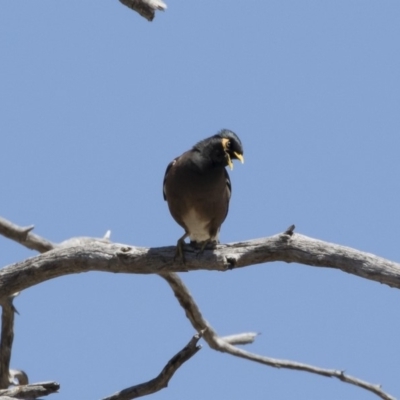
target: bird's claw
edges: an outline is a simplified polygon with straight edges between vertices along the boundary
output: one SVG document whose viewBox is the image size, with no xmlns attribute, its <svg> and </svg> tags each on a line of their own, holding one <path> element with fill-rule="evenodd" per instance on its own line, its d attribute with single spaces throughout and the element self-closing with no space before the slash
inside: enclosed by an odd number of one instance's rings
<svg viewBox="0 0 400 400">
<path fill-rule="evenodd" d="M 184 265 L 186 261 L 185 259 L 184 250 L 184 248 L 183 250 L 184 244 L 184 239 L 179 239 L 177 243 L 176 250 L 174 258 L 174 261 L 176 261 L 179 259 Z"/>
</svg>

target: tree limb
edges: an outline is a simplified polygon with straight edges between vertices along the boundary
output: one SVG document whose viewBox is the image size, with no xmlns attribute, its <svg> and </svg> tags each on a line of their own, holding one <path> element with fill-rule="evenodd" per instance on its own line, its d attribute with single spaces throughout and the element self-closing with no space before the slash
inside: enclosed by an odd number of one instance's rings
<svg viewBox="0 0 400 400">
<path fill-rule="evenodd" d="M 20 227 L 1 217 L 0 218 L 0 234 L 21 244 L 29 249 L 36 250 L 41 253 L 45 252 L 54 248 L 54 244 L 50 242 L 43 238 L 31 233 L 34 228 L 33 224 L 27 227 Z"/>
<path fill-rule="evenodd" d="M 167 7 L 165 3 L 161 0 L 120 0 L 121 3 L 139 13 L 143 17 L 149 21 L 153 20 L 155 16 L 155 11 L 158 10 L 164 11 Z"/>
<path fill-rule="evenodd" d="M 168 383 L 176 371 L 188 360 L 202 348 L 197 344 L 203 333 L 203 331 L 193 336 L 193 337 L 185 347 L 180 351 L 170 360 L 157 377 L 149 381 L 123 390 L 103 399 L 104 400 L 128 400 L 140 397 L 154 393 L 168 386 Z"/>
<path fill-rule="evenodd" d="M 9 369 L 10 369 L 11 352 L 14 335 L 14 317 L 16 310 L 13 304 L 13 298 L 16 296 L 14 295 L 7 297 L 1 304 L 2 308 L 2 322 L 1 329 L 0 352 L 0 389 L 5 389 L 9 387 L 10 383 Z"/>
<path fill-rule="evenodd" d="M 54 393 L 58 392 L 60 385 L 56 382 L 42 382 L 38 383 L 19 386 L 8 389 L 0 390 L 0 400 L 2 396 L 7 396 L 11 398 L 18 399 L 35 399 L 41 396 L 45 396 Z"/>
<path fill-rule="evenodd" d="M 195 251 L 188 246 L 185 248 L 186 264 L 174 262 L 175 247 L 145 248 L 112 243 L 104 243 L 99 240 L 82 245 L 67 247 L 60 247 L 42 254 L 11 265 L 2 269 L 0 273 L 0 301 L 14 293 L 53 278 L 70 274 L 93 271 L 146 274 L 169 272 L 183 272 L 197 270 L 225 271 L 257 264 L 275 261 L 294 262 L 314 266 L 335 268 L 368 279 L 386 284 L 392 287 L 400 288 L 400 264 L 385 259 L 371 254 L 358 251 L 351 248 L 317 240 L 298 234 L 289 235 L 283 233 L 266 238 L 221 245 L 214 250 L 205 250 L 201 257 L 197 257 Z"/>
<path fill-rule="evenodd" d="M 103 239 L 85 238 L 74 238 L 58 245 L 51 244 L 55 249 L 44 254 L 7 267 L 0 271 L 0 299 L 6 298 L 12 293 L 56 277 L 79 272 L 100 271 L 126 273 L 158 274 L 168 282 L 195 330 L 204 332 L 204 338 L 211 348 L 273 367 L 300 370 L 338 379 L 370 391 L 386 400 L 394 400 L 392 396 L 382 391 L 381 387 L 348 375 L 342 371 L 330 369 L 324 369 L 292 361 L 275 359 L 244 351 L 232 344 L 244 344 L 252 342 L 257 334 L 247 333 L 225 337 L 219 337 L 212 327 L 204 318 L 185 285 L 174 272 L 204 269 L 224 271 L 234 268 L 274 261 L 296 262 L 308 265 L 335 268 L 400 289 L 400 264 L 346 247 L 324 242 L 294 233 L 294 226 L 290 226 L 284 233 L 267 238 L 218 246 L 215 251 L 205 251 L 200 260 L 196 257 L 196 253 L 190 248 L 185 249 L 186 255 L 186 264 L 175 264 L 173 260 L 175 247 L 151 248 L 141 248 L 118 244 L 108 243 L 109 231 Z M 41 241 L 46 244 L 46 240 L 36 236 L 37 247 L 43 249 Z M 16 233 L 8 232 L 7 237 L 14 238 Z"/>
<path fill-rule="evenodd" d="M 195 329 L 205 329 L 204 338 L 207 343 L 212 349 L 246 359 L 277 368 L 283 368 L 308 372 L 328 377 L 333 377 L 350 384 L 358 386 L 375 394 L 385 400 L 395 400 L 395 398 L 382 390 L 380 385 L 375 385 L 352 376 L 348 375 L 343 371 L 331 369 L 325 369 L 306 364 L 296 362 L 288 360 L 281 360 L 263 356 L 249 352 L 234 346 L 222 337 L 219 337 L 213 328 L 203 317 L 200 310 L 191 295 L 189 291 L 177 274 L 173 273 L 159 274 L 163 278 L 167 281 L 179 303 L 184 310 L 187 317 Z"/>
</svg>

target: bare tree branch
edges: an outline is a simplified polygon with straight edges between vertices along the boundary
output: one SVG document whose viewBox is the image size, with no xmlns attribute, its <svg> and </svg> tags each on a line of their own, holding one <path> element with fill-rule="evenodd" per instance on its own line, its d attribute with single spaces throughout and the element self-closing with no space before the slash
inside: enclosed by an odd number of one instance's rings
<svg viewBox="0 0 400 400">
<path fill-rule="evenodd" d="M 295 262 L 308 265 L 335 268 L 368 279 L 387 284 L 392 287 L 400 288 L 400 264 L 366 253 L 342 246 L 321 241 L 298 234 L 288 235 L 285 233 L 266 238 L 217 246 L 215 250 L 205 250 L 201 257 L 197 257 L 195 251 L 188 246 L 186 250 L 186 264 L 174 263 L 174 247 L 144 248 L 112 243 L 104 243 L 98 240 L 83 246 L 61 247 L 3 268 L 0 273 L 0 301 L 14 293 L 50 279 L 69 274 L 94 271 L 147 274 L 169 272 L 183 272 L 195 270 L 208 270 L 221 271 L 275 261 Z"/>
<path fill-rule="evenodd" d="M 17 242 L 30 249 L 38 251 L 40 254 L 56 248 L 57 247 L 63 247 L 82 246 L 90 243 L 94 243 L 98 242 L 103 243 L 109 243 L 111 231 L 109 229 L 102 238 L 84 237 L 75 237 L 64 241 L 59 244 L 53 243 L 42 237 L 31 233 L 34 228 L 34 224 L 27 227 L 21 227 L 9 221 L 4 218 L 0 217 L 0 234 L 8 238 Z"/>
<path fill-rule="evenodd" d="M 168 386 L 168 383 L 176 371 L 188 360 L 202 348 L 196 344 L 202 336 L 203 332 L 199 332 L 198 334 L 194 335 L 187 345 L 170 360 L 157 377 L 149 381 L 123 390 L 111 396 L 105 398 L 102 400 L 128 400 L 140 397 L 154 393 Z"/>
<path fill-rule="evenodd" d="M 11 353 L 12 345 L 14 337 L 14 317 L 16 310 L 13 304 L 13 300 L 16 295 L 12 295 L 4 300 L 1 304 L 2 308 L 2 322 L 1 329 L 0 352 L 0 389 L 5 389 L 9 387 L 10 383 L 9 369 L 10 365 Z"/>
<path fill-rule="evenodd" d="M 292 361 L 271 358 L 248 352 L 233 345 L 217 335 L 215 331 L 203 317 L 200 310 L 191 295 L 189 291 L 177 274 L 173 273 L 160 274 L 169 284 L 180 304 L 184 310 L 187 317 L 195 329 L 199 329 L 201 327 L 206 328 L 204 338 L 210 347 L 216 350 L 263 364 L 277 368 L 283 368 L 304 371 L 328 377 L 334 377 L 340 380 L 360 387 L 373 393 L 386 400 L 395 400 L 395 398 L 383 391 L 380 385 L 375 385 L 346 374 L 342 371 L 330 369 L 325 369 Z"/>
<path fill-rule="evenodd" d="M 175 247 L 151 248 L 138 248 L 125 245 L 109 243 L 109 231 L 102 239 L 90 238 L 74 238 L 57 245 L 52 244 L 54 250 L 7 267 L 0 271 L 0 299 L 5 299 L 12 293 L 56 277 L 73 273 L 95 271 L 150 274 L 157 273 L 168 282 L 195 330 L 204 332 L 204 338 L 211 348 L 253 361 L 274 367 L 300 370 L 338 379 L 365 389 L 374 393 L 383 399 L 394 400 L 392 396 L 382 391 L 381 387 L 348 375 L 342 371 L 330 369 L 324 369 L 305 364 L 266 357 L 245 351 L 232 345 L 252 343 L 257 333 L 246 333 L 224 337 L 219 337 L 210 324 L 204 318 L 185 285 L 174 272 L 181 272 L 200 269 L 226 271 L 233 268 L 244 267 L 249 265 L 274 261 L 296 262 L 308 265 L 335 268 L 400 289 L 400 264 L 346 247 L 324 242 L 294 233 L 294 224 L 283 233 L 267 238 L 218 246 L 215 251 L 205 251 L 200 261 L 191 247 L 186 249 L 186 264 L 175 264 L 173 260 Z M 38 248 L 43 249 L 46 240 L 35 235 Z M 15 240 L 16 232 L 8 232 L 6 236 Z M 120 400 L 125 398 L 111 397 L 106 399 Z M 155 380 L 125 390 L 137 388 Z M 0 220 L 0 233 L 2 233 L 1 225 L 4 220 Z M 24 229 L 12 224 L 16 229 Z"/>
<path fill-rule="evenodd" d="M 8 389 L 0 390 L 0 399 L 2 399 L 1 395 L 2 396 L 7 396 L 14 399 L 33 399 L 37 398 L 41 396 L 46 396 L 50 394 L 58 392 L 60 385 L 56 382 L 41 382 L 39 383 L 19 386 Z"/>
<path fill-rule="evenodd" d="M 121 3 L 139 13 L 143 17 L 150 21 L 154 19 L 155 15 L 155 11 L 158 10 L 165 11 L 167 5 L 161 0 L 120 0 Z"/>
<path fill-rule="evenodd" d="M 21 244 L 30 249 L 35 250 L 41 253 L 45 252 L 54 248 L 54 244 L 34 234 L 30 233 L 34 228 L 33 225 L 26 227 L 20 227 L 16 225 L 1 217 L 0 218 L 0 234 Z"/>
<path fill-rule="evenodd" d="M 260 333 L 248 332 L 244 332 L 246 333 L 235 334 L 222 337 L 220 338 L 224 340 L 224 341 L 233 345 L 244 345 L 253 343 L 255 339 L 259 334 Z"/>
</svg>

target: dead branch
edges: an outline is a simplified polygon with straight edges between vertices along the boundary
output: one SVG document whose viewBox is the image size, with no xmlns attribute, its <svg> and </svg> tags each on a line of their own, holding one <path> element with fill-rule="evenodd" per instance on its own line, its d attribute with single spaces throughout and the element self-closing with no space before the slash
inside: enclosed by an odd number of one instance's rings
<svg viewBox="0 0 400 400">
<path fill-rule="evenodd" d="M 33 225 L 26 227 L 20 227 L 1 217 L 0 218 L 0 234 L 21 244 L 29 249 L 36 250 L 41 253 L 45 252 L 54 248 L 54 244 L 41 237 L 38 236 L 30 232 L 34 229 Z"/>
<path fill-rule="evenodd" d="M 250 332 L 244 332 L 246 333 L 235 334 L 222 337 L 220 338 L 224 340 L 224 341 L 233 345 L 244 345 L 253 343 L 255 339 L 259 334 L 260 333 Z"/>
<path fill-rule="evenodd" d="M 291 226 L 284 233 L 267 238 L 218 246 L 215 251 L 205 251 L 200 261 L 192 249 L 186 248 L 186 264 L 175 264 L 173 260 L 175 247 L 151 248 L 141 248 L 118 244 L 109 243 L 109 232 L 102 239 L 90 238 L 74 238 L 57 245 L 51 244 L 54 249 L 42 255 L 5 267 L 0 273 L 0 299 L 6 299 L 12 293 L 56 277 L 79 272 L 100 271 L 122 273 L 140 273 L 144 274 L 157 273 L 168 282 L 194 328 L 203 332 L 205 340 L 213 349 L 273 367 L 300 370 L 338 379 L 357 386 L 374 393 L 383 399 L 394 400 L 392 396 L 382 391 L 381 387 L 348 375 L 342 371 L 330 369 L 324 369 L 305 364 L 266 357 L 242 350 L 233 345 L 251 343 L 258 334 L 246 333 L 224 337 L 219 337 L 212 327 L 204 318 L 185 285 L 174 272 L 183 272 L 200 269 L 225 271 L 230 269 L 274 261 L 296 262 L 308 265 L 335 268 L 369 279 L 388 284 L 390 286 L 400 288 L 400 265 L 368 253 L 361 252 L 350 248 L 321 241 L 293 233 L 295 226 Z M 51 243 L 35 235 L 37 251 L 44 251 L 42 243 Z M 16 233 L 8 230 L 6 236 L 13 239 Z M 153 381 L 124 390 L 120 393 L 145 385 Z M 0 218 L 0 233 L 4 231 L 1 227 L 4 220 Z M 122 399 L 110 397 L 105 399 Z"/>
<path fill-rule="evenodd" d="M 41 382 L 39 383 L 19 386 L 8 389 L 0 390 L 0 400 L 4 396 L 9 397 L 15 399 L 35 399 L 41 396 L 46 396 L 50 394 L 58 392 L 60 385 L 56 382 Z"/>
<path fill-rule="evenodd" d="M 199 332 L 198 334 L 194 335 L 187 345 L 172 358 L 170 360 L 157 377 L 149 381 L 123 390 L 111 396 L 105 398 L 102 400 L 128 400 L 140 397 L 154 393 L 168 386 L 168 383 L 176 371 L 188 360 L 202 348 L 196 344 L 202 336 L 203 332 Z"/>
<path fill-rule="evenodd" d="M 175 247 L 145 248 L 112 243 L 104 243 L 98 240 L 87 244 L 69 247 L 60 247 L 42 254 L 11 265 L 2 269 L 0 273 L 0 301 L 17 292 L 50 279 L 70 274 L 93 271 L 100 271 L 118 273 L 157 274 L 165 272 L 182 272 L 200 270 L 225 271 L 257 264 L 275 261 L 294 262 L 314 266 L 334 268 L 368 279 L 386 284 L 392 287 L 400 288 L 400 264 L 387 260 L 383 258 L 346 247 L 314 239 L 298 234 L 288 235 L 284 233 L 266 238 L 221 245 L 214 250 L 206 250 L 201 257 L 196 257 L 195 251 L 188 246 L 186 250 L 186 264 L 174 263 Z"/>
<path fill-rule="evenodd" d="M 0 352 L 0 389 L 5 389 L 9 387 L 10 383 L 9 369 L 10 365 L 11 353 L 12 345 L 14 337 L 14 317 L 16 310 L 13 304 L 13 300 L 16 295 L 12 295 L 4 300 L 1 304 L 2 308 L 2 322 L 1 329 Z"/>
<path fill-rule="evenodd" d="M 165 11 L 167 5 L 161 0 L 120 0 L 121 3 L 139 13 L 143 17 L 149 21 L 153 20 L 155 16 L 155 11 L 158 10 Z"/>
<path fill-rule="evenodd" d="M 375 385 L 352 376 L 348 375 L 343 371 L 331 369 L 325 369 L 288 360 L 281 360 L 263 356 L 246 351 L 235 346 L 222 337 L 219 337 L 215 331 L 211 326 L 203 317 L 200 310 L 191 295 L 189 291 L 177 274 L 173 273 L 159 275 L 167 281 L 179 303 L 184 310 L 187 317 L 195 329 L 202 327 L 205 331 L 204 338 L 208 345 L 215 350 L 277 368 L 283 368 L 304 371 L 328 377 L 333 377 L 350 384 L 358 386 L 375 394 L 385 400 L 395 400 L 394 397 L 384 392 L 380 385 Z"/>
</svg>

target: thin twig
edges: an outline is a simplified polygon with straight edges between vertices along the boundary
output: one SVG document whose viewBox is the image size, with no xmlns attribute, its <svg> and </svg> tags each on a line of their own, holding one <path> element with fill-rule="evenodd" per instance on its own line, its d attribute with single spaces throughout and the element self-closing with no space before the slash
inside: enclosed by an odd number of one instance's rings
<svg viewBox="0 0 400 400">
<path fill-rule="evenodd" d="M 250 332 L 244 332 L 246 333 L 235 334 L 221 337 L 224 341 L 233 345 L 244 345 L 253 343 L 256 338 L 259 334 L 260 333 Z"/>
<path fill-rule="evenodd" d="M 21 227 L 12 223 L 4 218 L 0 217 L 0 234 L 21 244 L 30 249 L 35 250 L 41 253 L 50 250 L 54 248 L 54 244 L 41 237 L 38 236 L 30 232 L 34 229 L 33 225 L 26 227 Z"/>
<path fill-rule="evenodd" d="M 202 336 L 203 332 L 199 332 L 198 334 L 194 335 L 187 345 L 172 358 L 169 361 L 157 377 L 149 381 L 123 390 L 103 399 L 104 400 L 128 400 L 140 397 L 154 393 L 168 386 L 168 383 L 177 370 L 188 360 L 202 348 L 196 344 Z"/>
<path fill-rule="evenodd" d="M 334 377 L 350 384 L 355 385 L 374 393 L 383 399 L 388 400 L 395 400 L 395 398 L 382 390 L 380 385 L 375 385 L 370 383 L 346 374 L 342 371 L 321 368 L 310 365 L 287 360 L 276 359 L 255 354 L 236 347 L 219 336 L 211 326 L 204 318 L 200 310 L 186 286 L 177 274 L 173 273 L 160 274 L 160 276 L 166 280 L 170 286 L 189 320 L 194 328 L 197 329 L 202 326 L 207 328 L 204 337 L 209 346 L 215 350 L 226 353 L 277 368 L 283 368 L 304 371 L 328 377 Z"/>
</svg>

